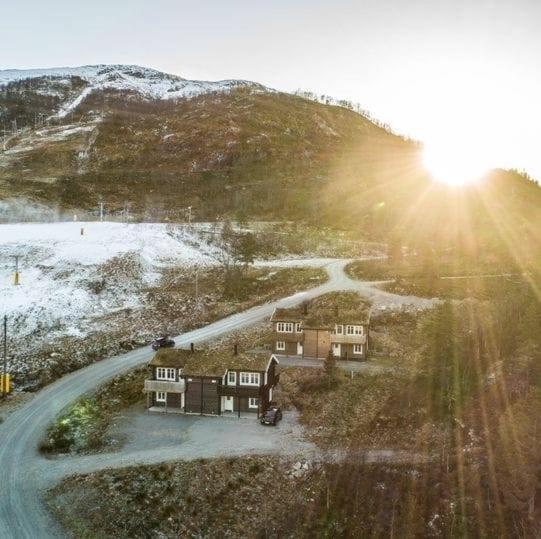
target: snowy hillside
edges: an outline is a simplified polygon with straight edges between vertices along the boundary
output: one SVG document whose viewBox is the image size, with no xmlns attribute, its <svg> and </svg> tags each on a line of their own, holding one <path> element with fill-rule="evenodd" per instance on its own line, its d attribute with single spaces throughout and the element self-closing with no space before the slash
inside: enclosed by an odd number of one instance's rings
<svg viewBox="0 0 541 539">
<path fill-rule="evenodd" d="M 256 90 L 267 90 L 259 84 L 243 80 L 225 80 L 216 82 L 188 80 L 175 75 L 168 74 L 155 70 L 133 65 L 96 65 L 90 66 L 43 69 L 19 70 L 0 70 L 0 86 L 15 82 L 33 79 L 51 79 L 55 84 L 62 83 L 69 84 L 71 79 L 76 77 L 87 83 L 76 98 L 65 104 L 59 113 L 60 118 L 79 105 L 92 92 L 100 90 L 112 90 L 133 92 L 147 99 L 175 99 L 191 97 L 206 93 L 227 91 L 233 88 L 244 87 L 249 87 Z"/>
<path fill-rule="evenodd" d="M 0 282 L 1 312 L 8 315 L 11 329 L 21 337 L 30 336 L 43 342 L 50 342 L 53 338 L 64 335 L 83 335 L 92 328 L 92 319 L 120 309 L 139 306 L 140 294 L 160 277 L 160 269 L 176 266 L 189 267 L 212 264 L 215 259 L 194 246 L 197 241 L 188 234 L 171 236 L 166 225 L 160 224 L 84 223 L 73 222 L 45 224 L 0 224 Z M 13 255 L 20 255 L 21 285 L 12 285 Z M 84 227 L 84 235 L 79 234 Z"/>
</svg>

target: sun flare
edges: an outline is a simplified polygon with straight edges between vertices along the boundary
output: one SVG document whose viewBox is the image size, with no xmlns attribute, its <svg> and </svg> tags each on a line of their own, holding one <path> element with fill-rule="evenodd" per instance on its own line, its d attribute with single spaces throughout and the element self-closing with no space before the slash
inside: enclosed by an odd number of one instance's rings
<svg viewBox="0 0 541 539">
<path fill-rule="evenodd" d="M 459 186 L 471 183 L 477 181 L 486 173 L 489 168 L 483 158 L 475 147 L 463 148 L 457 148 L 450 145 L 434 145 L 426 144 L 423 153 L 423 157 L 424 165 L 435 180 L 453 186 Z"/>
</svg>

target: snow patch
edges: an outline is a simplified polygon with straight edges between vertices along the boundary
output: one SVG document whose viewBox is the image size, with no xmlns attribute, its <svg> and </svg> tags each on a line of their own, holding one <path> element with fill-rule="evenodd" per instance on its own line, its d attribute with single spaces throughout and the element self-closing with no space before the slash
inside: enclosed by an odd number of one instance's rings
<svg viewBox="0 0 541 539">
<path fill-rule="evenodd" d="M 30 336 L 43 342 L 65 335 L 84 335 L 91 325 L 91 319 L 117 310 L 140 305 L 140 295 L 144 287 L 155 282 L 160 277 L 159 269 L 174 266 L 211 265 L 215 260 L 188 243 L 188 237 L 172 237 L 166 224 L 127 224 L 108 222 L 61 222 L 55 223 L 0 224 L 0 314 L 8 314 L 11 329 L 20 337 Z M 95 289 L 104 278 L 104 264 L 114 266 L 119 257 L 124 257 L 121 270 L 129 274 L 111 279 L 105 291 Z M 20 255 L 20 286 L 13 286 L 13 255 Z"/>
<path fill-rule="evenodd" d="M 93 91 L 109 89 L 136 93 L 147 99 L 175 99 L 192 97 L 202 94 L 216 92 L 227 92 L 234 88 L 244 87 L 257 91 L 273 91 L 257 83 L 244 80 L 200 81 L 184 79 L 178 76 L 164 73 L 151 69 L 133 65 L 95 65 L 89 66 L 23 70 L 0 70 L 0 86 L 17 81 L 40 78 L 49 78 L 54 79 L 56 83 L 63 82 L 69 82 L 70 77 L 78 77 L 88 84 L 75 99 L 63 105 L 58 113 L 58 117 L 64 117 L 81 104 Z"/>
</svg>

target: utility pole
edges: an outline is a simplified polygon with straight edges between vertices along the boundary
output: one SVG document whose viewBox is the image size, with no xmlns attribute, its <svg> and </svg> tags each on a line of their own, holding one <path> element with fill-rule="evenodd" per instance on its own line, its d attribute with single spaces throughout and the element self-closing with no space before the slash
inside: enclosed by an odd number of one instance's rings
<svg viewBox="0 0 541 539">
<path fill-rule="evenodd" d="M 199 298 L 198 279 L 198 267 L 196 267 L 195 274 L 195 292 L 196 306 L 198 309 L 199 305 Z"/>
<path fill-rule="evenodd" d="M 100 210 L 100 222 L 103 222 L 104 218 L 104 205 L 103 201 L 100 200 L 99 204 Z"/>
<path fill-rule="evenodd" d="M 3 329 L 4 334 L 3 347 L 3 366 L 2 389 L 2 397 L 5 398 L 7 394 L 8 389 L 7 384 L 8 384 L 7 377 L 7 315 L 4 315 Z"/>
</svg>

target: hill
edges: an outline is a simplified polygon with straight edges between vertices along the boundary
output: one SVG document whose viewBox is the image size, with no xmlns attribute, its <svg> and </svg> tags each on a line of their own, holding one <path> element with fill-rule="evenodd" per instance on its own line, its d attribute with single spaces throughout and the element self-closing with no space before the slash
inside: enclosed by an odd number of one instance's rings
<svg viewBox="0 0 541 539">
<path fill-rule="evenodd" d="M 0 72 L 0 109 L 4 126 L 17 120 L 17 131 L 7 138 L 6 151 L 0 153 L 0 198 L 8 209 L 18 200 L 67 212 L 96 211 L 100 198 L 109 213 L 119 212 L 129 203 L 132 215 L 149 220 L 178 219 L 179 210 L 191 206 L 196 219 L 207 220 L 226 216 L 303 221 L 355 230 L 370 239 L 414 238 L 417 245 L 436 242 L 444 248 L 459 241 L 461 249 L 477 255 L 480 245 L 498 244 L 502 248 L 520 238 L 521 244 L 539 243 L 541 188 L 526 177 L 510 171 L 494 171 L 478 185 L 460 191 L 433 183 L 421 163 L 421 145 L 397 136 L 347 108 L 322 104 L 245 81 L 197 82 L 135 66 L 92 66 L 88 67 L 22 72 L 16 71 Z"/>
</svg>

